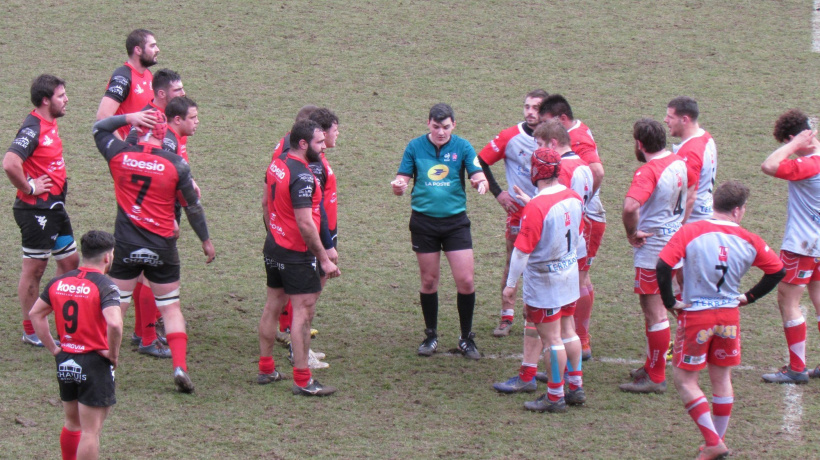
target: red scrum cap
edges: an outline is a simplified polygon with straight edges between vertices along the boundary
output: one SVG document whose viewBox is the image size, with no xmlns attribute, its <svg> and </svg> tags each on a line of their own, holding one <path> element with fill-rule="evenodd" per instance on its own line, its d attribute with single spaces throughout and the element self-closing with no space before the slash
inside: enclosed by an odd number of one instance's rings
<svg viewBox="0 0 820 460">
<path fill-rule="evenodd" d="M 162 141 L 165 137 L 167 129 L 167 118 L 162 112 L 158 111 L 149 112 L 156 119 L 156 123 L 153 128 L 150 129 L 138 126 L 136 128 L 140 137 L 141 137 L 149 133 L 156 139 Z"/>
<path fill-rule="evenodd" d="M 558 177 L 560 170 L 560 165 L 561 155 L 553 149 L 545 148 L 540 148 L 534 151 L 531 158 L 531 180 L 534 186 L 538 180 L 547 179 Z"/>
</svg>

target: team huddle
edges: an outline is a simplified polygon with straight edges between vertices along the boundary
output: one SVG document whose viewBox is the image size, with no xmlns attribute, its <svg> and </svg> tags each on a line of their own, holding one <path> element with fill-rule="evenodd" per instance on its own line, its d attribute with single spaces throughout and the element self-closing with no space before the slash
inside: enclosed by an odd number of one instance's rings
<svg viewBox="0 0 820 460">
<path fill-rule="evenodd" d="M 97 458 L 102 424 L 116 401 L 114 379 L 128 306 L 134 302 L 135 320 L 130 340 L 140 354 L 171 360 L 174 385 L 179 392 L 192 393 L 195 388 L 187 367 L 188 338 L 180 301 L 180 260 L 177 248 L 182 211 L 200 242 L 208 264 L 216 257 L 186 144 L 199 124 L 197 104 L 185 94 L 180 75 L 169 69 L 150 72 L 160 51 L 153 32 L 138 28 L 126 38 L 127 61 L 111 75 L 92 128 L 94 140 L 113 178 L 117 208 L 114 235 L 92 229 L 80 238 L 80 259 L 66 205 L 66 171 L 57 119 L 66 114 L 66 81 L 51 75 L 40 75 L 31 84 L 31 110 L 4 157 L 2 166 L 17 192 L 12 211 L 21 233 L 23 260 L 18 290 L 25 344 L 44 348 L 54 355 L 65 422 L 59 439 L 64 459 Z M 789 181 L 788 221 L 779 257 L 761 238 L 740 226 L 750 189 L 736 180 L 716 185 L 717 151 L 714 139 L 698 124 L 698 103 L 690 97 L 677 97 L 668 103 L 664 120 L 670 135 L 682 141 L 668 149 L 665 124 L 645 117 L 632 126 L 636 158 L 640 163 L 623 201 L 622 222 L 634 254 L 635 289 L 645 321 L 647 359 L 619 389 L 635 393 L 665 393 L 667 353 L 671 353 L 673 380 L 686 409 L 705 439 L 697 458 L 724 458 L 729 451 L 724 442 L 734 398 L 730 371 L 741 359 L 739 309 L 777 288 L 790 362 L 777 372 L 762 375 L 765 382 L 800 384 L 820 375 L 820 366 L 808 371 L 805 358 L 806 324 L 798 304 L 807 285 L 820 322 L 820 144 L 806 114 L 794 109 L 783 114 L 775 124 L 774 138 L 783 144 L 762 163 L 763 173 Z M 540 380 L 548 391 L 523 406 L 530 411 L 561 413 L 586 402 L 582 363 L 593 358 L 590 329 L 595 293 L 590 274 L 606 228 L 606 213 L 600 198 L 605 169 L 590 128 L 574 117 L 567 98 L 538 89 L 525 94 L 524 121 L 502 131 L 477 153 L 468 140 L 453 134 L 457 121 L 452 106 L 437 103 L 428 111 L 428 132 L 408 142 L 391 187 L 395 196 L 405 195 L 412 179 L 409 230 L 420 273 L 419 297 L 425 328 L 418 356 L 433 356 L 437 351 L 441 251 L 448 260 L 456 286 L 460 334 L 457 348 L 467 359 L 481 359 L 472 328 L 476 302 L 472 236 L 466 206 L 466 180 L 480 194 L 491 192 L 506 213 L 506 257 L 501 284 L 501 311 L 494 337 L 508 337 L 515 326 L 515 306 L 520 284 L 523 300 L 523 358 L 517 375 L 492 385 L 500 393 L 536 392 Z M 337 248 L 337 182 L 324 151 L 336 146 L 340 119 L 328 108 L 305 106 L 275 149 L 265 175 L 263 199 L 264 247 L 267 295 L 259 326 L 258 384 L 284 380 L 273 359 L 277 340 L 290 348 L 294 395 L 325 396 L 337 391 L 313 378 L 312 370 L 327 367 L 323 354 L 311 350 L 312 322 L 325 281 L 341 275 Z M 746 293 L 739 292 L 740 281 L 752 265 L 764 274 Z M 711 408 L 697 381 L 701 370 L 708 367 L 713 395 Z M 491 167 L 503 159 L 508 189 L 502 190 Z M 52 255 L 57 265 L 55 278 L 40 288 L 42 276 Z M 58 338 L 52 338 L 47 317 L 53 312 Z M 674 341 L 669 322 L 670 313 L 677 323 Z M 546 368 L 537 372 L 541 354 Z"/>
<path fill-rule="evenodd" d="M 636 159 L 642 164 L 635 172 L 623 204 L 622 219 L 628 242 L 634 248 L 635 288 L 644 317 L 647 351 L 645 365 L 630 371 L 630 381 L 619 386 L 622 391 L 636 393 L 665 393 L 667 358 L 672 360 L 674 382 L 686 409 L 705 439 L 697 458 L 723 458 L 730 453 L 724 442 L 734 398 L 730 370 L 741 363 L 739 307 L 753 302 L 777 288 L 791 362 L 778 372 L 762 375 L 765 382 L 805 384 L 810 377 L 820 377 L 820 366 L 807 372 L 805 361 L 806 327 L 798 303 L 807 284 L 812 299 L 820 299 L 820 247 L 820 144 L 804 113 L 790 109 L 776 121 L 774 137 L 784 145 L 769 156 L 762 165 L 763 173 L 789 181 L 788 223 L 779 258 L 761 238 L 740 226 L 750 189 L 736 180 L 716 185 L 717 148 L 710 134 L 698 125 L 698 102 L 686 96 L 670 100 L 664 120 L 670 134 L 682 141 L 668 150 L 665 125 L 649 118 L 639 119 L 633 126 Z M 524 121 L 503 131 L 477 154 L 466 140 L 452 134 L 456 120 L 451 106 L 439 103 L 429 110 L 429 134 L 410 141 L 391 186 L 395 195 L 403 195 L 413 179 L 410 225 L 412 246 L 417 255 L 421 280 L 420 298 L 426 333 L 417 354 L 430 357 L 438 348 L 437 318 L 440 251 L 444 251 L 455 279 L 461 332 L 459 348 L 466 358 L 480 359 L 471 328 L 475 300 L 470 222 L 466 214 L 465 179 L 482 195 L 489 189 L 506 213 L 506 261 L 502 286 L 500 322 L 492 335 L 506 338 L 514 324 L 517 287 L 523 274 L 524 329 L 523 358 L 518 375 L 492 385 L 500 393 L 535 392 L 538 380 L 547 383 L 547 392 L 523 405 L 527 410 L 558 413 L 588 401 L 583 386 L 583 362 L 591 359 L 590 320 L 595 291 L 589 273 L 606 227 L 606 214 L 599 197 L 605 171 L 590 129 L 574 117 L 569 102 L 563 96 L 536 89 L 524 97 Z M 764 276 L 746 293 L 739 292 L 740 280 L 753 265 L 762 270 Z M 697 381 L 701 370 L 708 367 L 713 395 L 711 408 Z M 502 190 L 493 176 L 491 165 L 504 159 L 508 190 Z M 677 320 L 676 336 L 672 342 L 669 315 Z M 539 355 L 543 354 L 547 372 L 537 372 Z"/>
</svg>

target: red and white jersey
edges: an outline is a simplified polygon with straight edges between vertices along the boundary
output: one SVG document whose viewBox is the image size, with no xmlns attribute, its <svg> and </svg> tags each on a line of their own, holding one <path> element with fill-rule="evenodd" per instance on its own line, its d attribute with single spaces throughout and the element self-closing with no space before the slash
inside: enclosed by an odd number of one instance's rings
<svg viewBox="0 0 820 460">
<path fill-rule="evenodd" d="M 697 180 L 680 157 L 667 151 L 647 162 L 636 171 L 626 196 L 634 199 L 641 204 L 638 225 L 638 230 L 652 234 L 641 248 L 634 248 L 634 267 L 655 270 L 658 254 L 672 236 L 682 225 L 688 183 Z"/>
<path fill-rule="evenodd" d="M 554 185 L 540 191 L 524 208 L 520 232 L 515 242 L 515 248 L 530 255 L 524 274 L 524 286 L 523 291 L 524 301 L 530 306 L 540 308 L 555 308 L 571 303 L 579 298 L 578 266 L 576 253 L 583 223 L 583 202 L 578 194 L 562 185 Z"/>
<path fill-rule="evenodd" d="M 781 162 L 774 176 L 789 181 L 788 213 L 784 237 L 781 249 L 802 255 L 813 257 L 820 257 L 820 153 L 794 159 L 788 159 Z"/>
<path fill-rule="evenodd" d="M 732 222 L 722 220 L 709 219 L 684 225 L 670 240 L 659 256 L 667 265 L 674 266 L 683 260 L 683 277 L 684 281 L 682 297 L 684 303 L 692 305 L 685 310 L 693 311 L 717 308 L 730 308 L 738 306 L 739 287 L 742 278 L 752 265 L 760 268 L 765 274 L 774 274 L 784 267 L 776 253 L 757 235 Z"/>
<path fill-rule="evenodd" d="M 572 127 L 568 129 L 571 147 L 588 165 L 594 163 L 602 163 L 598 152 L 597 145 L 593 137 L 590 129 L 581 120 L 576 120 Z M 599 222 L 606 222 L 605 212 L 599 195 L 600 189 L 586 202 L 586 208 L 585 213 L 590 219 Z"/>
<path fill-rule="evenodd" d="M 699 128 L 695 135 L 673 146 L 673 151 L 686 162 L 687 166 L 698 179 L 696 191 L 697 195 L 688 222 L 694 222 L 708 218 L 712 216 L 713 194 L 717 163 L 717 156 L 716 145 L 710 134 L 704 130 Z"/>
<path fill-rule="evenodd" d="M 593 187 L 593 178 L 592 173 L 587 163 L 583 160 L 574 152 L 569 152 L 562 155 L 561 160 L 559 178 L 559 183 L 573 190 L 582 198 L 584 213 L 590 200 Z M 582 234 L 579 239 L 577 250 L 577 257 L 582 258 L 587 256 L 586 242 Z"/>
<path fill-rule="evenodd" d="M 531 155 L 537 148 L 537 143 L 532 135 L 532 131 L 524 121 L 517 125 L 503 130 L 479 152 L 479 158 L 490 166 L 503 159 L 505 163 L 505 170 L 509 195 L 515 199 L 516 194 L 512 188 L 516 185 L 528 195 L 533 196 L 537 193 L 537 188 L 531 183 Z M 519 205 L 523 207 L 524 203 L 516 199 Z"/>
</svg>

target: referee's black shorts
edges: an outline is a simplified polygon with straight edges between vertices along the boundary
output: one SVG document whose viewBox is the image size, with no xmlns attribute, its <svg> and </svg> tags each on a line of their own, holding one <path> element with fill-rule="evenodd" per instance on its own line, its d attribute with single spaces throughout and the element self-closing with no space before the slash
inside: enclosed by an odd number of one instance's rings
<svg viewBox="0 0 820 460">
<path fill-rule="evenodd" d="M 413 251 L 419 253 L 430 253 L 442 251 L 448 252 L 468 249 L 472 249 L 472 241 L 470 228 L 471 224 L 466 212 L 443 218 L 432 217 L 416 211 L 412 211 L 409 226 Z"/>
</svg>

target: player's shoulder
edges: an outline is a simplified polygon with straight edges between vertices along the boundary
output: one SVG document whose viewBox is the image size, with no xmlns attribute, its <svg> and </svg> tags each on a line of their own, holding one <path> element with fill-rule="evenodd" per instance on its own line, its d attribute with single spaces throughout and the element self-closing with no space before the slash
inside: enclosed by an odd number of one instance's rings
<svg viewBox="0 0 820 460">
<path fill-rule="evenodd" d="M 116 68 L 112 73 L 111 80 L 119 83 L 123 83 L 130 84 L 132 77 L 132 70 L 129 66 L 125 65 Z"/>
<path fill-rule="evenodd" d="M 461 150 L 474 150 L 472 144 L 466 139 L 460 136 L 453 134 L 451 136 L 450 142 L 452 146 Z"/>
<path fill-rule="evenodd" d="M 497 138 L 508 140 L 520 135 L 526 135 L 526 132 L 524 128 L 524 123 L 526 122 L 522 122 L 504 129 L 498 134 Z"/>
<path fill-rule="evenodd" d="M 39 136 L 41 129 L 41 119 L 36 116 L 33 111 L 25 117 L 18 131 L 18 136 L 24 136 L 29 137 L 36 140 Z"/>
</svg>

